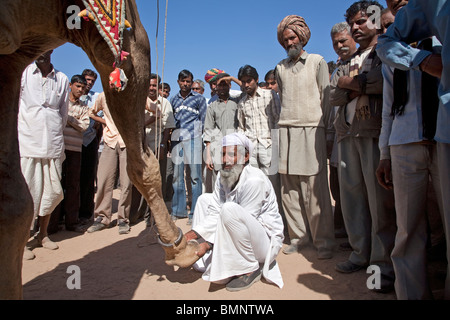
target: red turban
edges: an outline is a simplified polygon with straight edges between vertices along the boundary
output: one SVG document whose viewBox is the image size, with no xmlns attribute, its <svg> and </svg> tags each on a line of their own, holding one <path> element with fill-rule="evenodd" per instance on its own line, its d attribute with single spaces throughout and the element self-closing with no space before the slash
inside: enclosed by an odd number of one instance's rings
<svg viewBox="0 0 450 320">
<path fill-rule="evenodd" d="M 205 81 L 208 83 L 213 82 L 217 80 L 217 76 L 225 71 L 215 68 L 208 70 L 205 76 Z"/>
</svg>

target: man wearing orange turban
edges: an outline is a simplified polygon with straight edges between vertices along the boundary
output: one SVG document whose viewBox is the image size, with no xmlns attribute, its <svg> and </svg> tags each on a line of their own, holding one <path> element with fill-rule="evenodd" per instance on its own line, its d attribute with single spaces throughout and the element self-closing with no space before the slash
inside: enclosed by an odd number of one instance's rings
<svg viewBox="0 0 450 320">
<path fill-rule="evenodd" d="M 222 73 L 224 73 L 224 71 L 216 68 L 211 68 L 213 69 L 208 70 L 206 74 L 205 75 L 205 80 L 207 83 L 214 82 L 217 80 L 217 76 Z"/>
</svg>

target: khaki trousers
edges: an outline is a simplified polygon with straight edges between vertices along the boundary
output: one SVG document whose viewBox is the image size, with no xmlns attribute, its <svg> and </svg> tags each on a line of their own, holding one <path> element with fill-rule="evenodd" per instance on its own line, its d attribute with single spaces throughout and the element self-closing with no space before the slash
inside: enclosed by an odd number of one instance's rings
<svg viewBox="0 0 450 320">
<path fill-rule="evenodd" d="M 438 170 L 436 146 L 432 145 L 407 144 L 390 147 L 397 223 L 398 228 L 395 240 L 395 246 L 392 253 L 392 259 L 396 277 L 395 284 L 396 295 L 399 300 L 420 300 L 432 298 L 427 276 L 426 247 L 428 239 L 427 222 L 427 203 L 431 200 L 427 198 L 428 186 L 431 176 L 439 206 L 442 210 L 440 179 Z"/>
<path fill-rule="evenodd" d="M 307 176 L 280 174 L 281 184 L 281 195 L 283 207 L 288 226 L 288 231 L 291 242 L 295 239 L 308 239 L 310 234 L 314 245 L 319 251 L 323 250 L 326 251 L 333 250 L 335 246 L 333 213 L 332 212 L 330 193 L 328 186 L 328 180 L 326 166 L 317 175 L 311 176 Z"/>
<path fill-rule="evenodd" d="M 394 273 L 390 255 L 394 245 L 396 230 L 394 199 L 393 191 L 384 190 L 378 182 L 375 173 L 379 163 L 380 155 L 377 138 L 346 137 L 338 143 L 338 154 L 339 162 L 338 171 L 340 188 L 341 206 L 350 245 L 353 249 L 349 259 L 352 263 L 362 266 L 373 265 L 380 267 L 382 274 L 394 280 Z"/>
<path fill-rule="evenodd" d="M 95 220 L 100 216 L 102 219 L 101 223 L 108 225 L 112 222 L 112 202 L 114 186 L 117 172 L 117 167 L 119 167 L 120 197 L 118 205 L 118 223 L 122 222 L 129 222 L 129 217 L 131 205 L 132 189 L 132 184 L 128 176 L 126 169 L 127 163 L 126 148 L 120 148 L 118 143 L 114 149 L 105 144 L 99 161 L 97 176 L 97 196 L 95 204 L 94 213 Z"/>
</svg>

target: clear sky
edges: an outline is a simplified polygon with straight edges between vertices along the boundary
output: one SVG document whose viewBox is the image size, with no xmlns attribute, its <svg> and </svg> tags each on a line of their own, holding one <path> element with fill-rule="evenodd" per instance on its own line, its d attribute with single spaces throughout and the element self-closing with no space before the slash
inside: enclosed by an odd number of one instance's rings
<svg viewBox="0 0 450 320">
<path fill-rule="evenodd" d="M 164 60 L 164 35 L 166 0 L 159 0 L 159 25 L 157 45 L 158 55 L 156 50 L 157 10 L 158 0 L 136 0 L 141 20 L 148 34 L 152 52 L 151 56 L 152 72 L 156 73 L 157 59 L 158 61 L 158 74 L 172 87 L 171 96 L 179 90 L 176 80 L 179 72 L 184 69 L 191 71 L 196 79 L 204 80 L 204 76 L 208 69 L 219 68 L 236 77 L 240 67 L 246 64 L 251 65 L 257 69 L 261 82 L 269 70 L 274 68 L 278 62 L 286 57 L 286 53 L 277 40 L 276 28 L 284 17 L 291 14 L 303 16 L 311 31 L 311 38 L 305 49 L 308 52 L 322 55 L 327 62 L 337 58 L 331 44 L 330 31 L 334 24 L 345 20 L 344 15 L 347 8 L 356 1 L 350 0 L 241 0 L 168 0 L 166 42 Z M 71 44 L 65 44 L 53 52 L 52 61 L 55 67 L 66 74 L 70 78 L 73 74 L 81 73 L 83 69 L 93 67 L 86 55 L 81 49 Z M 93 90 L 102 91 L 99 80 Z M 210 97 L 209 85 L 206 84 L 205 96 Z M 379 3 L 386 7 L 385 0 Z M 235 84 L 232 89 L 238 89 Z M 164 74 L 162 72 L 164 61 Z"/>
</svg>

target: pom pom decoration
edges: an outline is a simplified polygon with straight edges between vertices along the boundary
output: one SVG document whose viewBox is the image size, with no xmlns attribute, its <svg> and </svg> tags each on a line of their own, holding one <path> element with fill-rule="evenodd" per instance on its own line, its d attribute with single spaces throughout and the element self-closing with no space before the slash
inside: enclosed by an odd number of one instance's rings
<svg viewBox="0 0 450 320">
<path fill-rule="evenodd" d="M 119 68 L 115 68 L 115 69 L 110 75 L 110 80 L 109 85 L 110 83 L 110 88 L 119 92 L 124 90 L 126 87 L 128 80 L 123 70 Z"/>
</svg>

